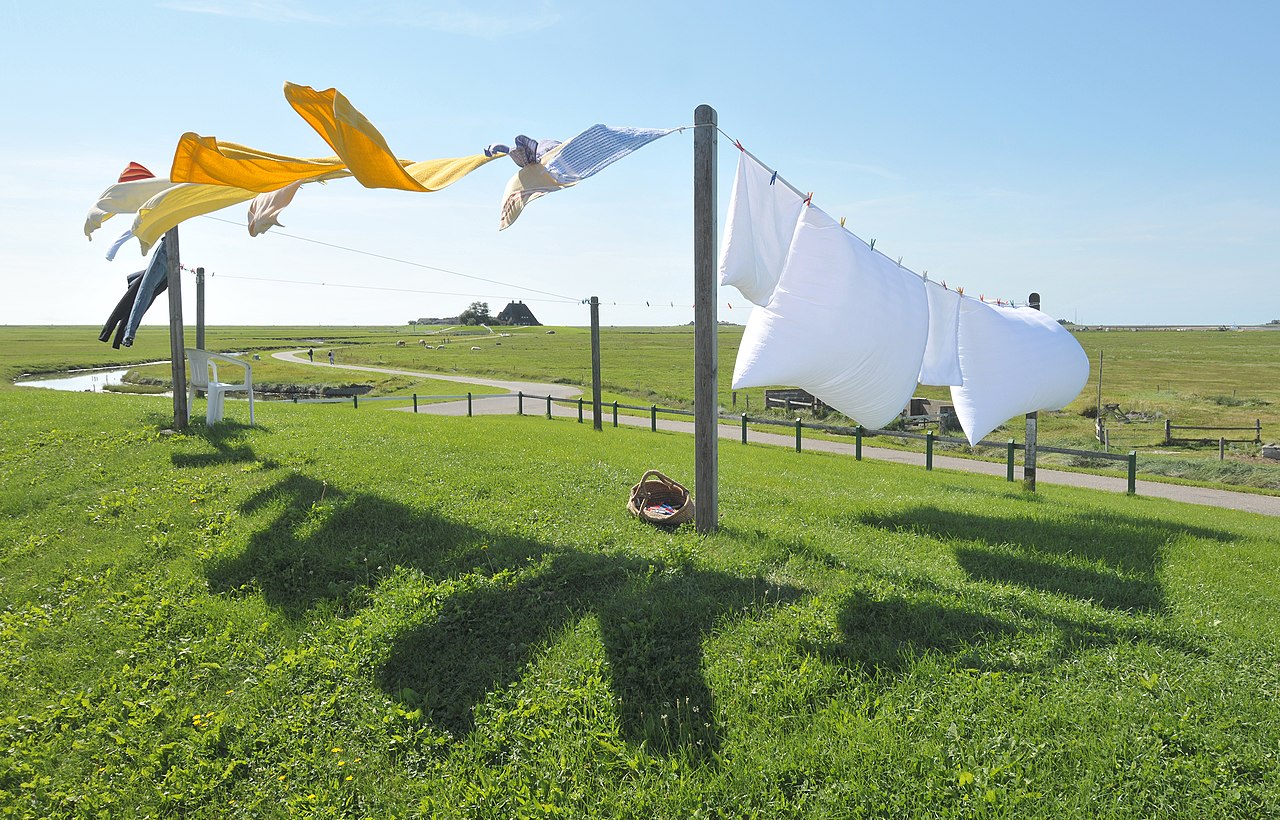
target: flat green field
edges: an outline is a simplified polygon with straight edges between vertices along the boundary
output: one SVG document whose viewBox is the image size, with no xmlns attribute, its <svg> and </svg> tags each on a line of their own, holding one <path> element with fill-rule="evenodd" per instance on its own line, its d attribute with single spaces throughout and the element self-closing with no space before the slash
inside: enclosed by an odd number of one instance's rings
<svg viewBox="0 0 1280 820">
<path fill-rule="evenodd" d="M 1033 496 L 999 479 L 758 446 L 721 448 L 720 532 L 657 531 L 626 516 L 627 489 L 650 466 L 689 481 L 693 449 L 687 436 L 524 417 L 449 418 L 264 401 L 254 429 L 232 423 L 170 435 L 167 398 L 0 390 L 0 814 L 21 817 L 1053 817 L 1280 817 L 1280 549 L 1274 518 L 1045 485 Z"/>
<path fill-rule="evenodd" d="M 1138 451 L 1140 472 L 1209 484 L 1280 491 L 1280 464 L 1260 458 L 1258 445 L 1246 440 L 1227 444 L 1227 460 L 1219 463 L 1217 437 L 1252 439 L 1252 430 L 1187 432 L 1210 441 L 1164 445 L 1164 421 L 1183 426 L 1250 427 L 1261 421 L 1263 442 L 1280 441 L 1280 329 L 1239 331 L 1083 331 L 1076 334 L 1092 364 L 1089 384 L 1065 410 L 1041 413 L 1040 442 L 1045 445 L 1089 450 L 1102 448 L 1093 436 L 1100 354 L 1102 358 L 1103 404 L 1116 404 L 1125 421 L 1113 414 L 1106 418 L 1112 452 Z M 339 386 L 355 383 L 371 385 L 374 395 L 456 395 L 468 389 L 454 383 L 361 373 L 341 374 L 273 361 L 270 352 L 314 347 L 320 360 L 333 349 L 339 362 L 417 371 L 559 383 L 586 390 L 590 385 L 590 340 L 586 328 L 502 328 L 506 336 L 476 328 L 221 328 L 209 329 L 208 348 L 261 354 L 254 366 L 257 383 Z M 605 401 L 688 408 L 692 406 L 692 327 L 657 328 L 605 327 L 601 334 Z M 97 341 L 95 328 L 0 327 L 0 372 L 12 378 L 21 373 L 167 359 L 167 330 L 145 326 L 134 349 L 117 351 Z M 727 325 L 718 328 L 720 403 L 724 411 L 763 415 L 763 388 L 734 392 L 729 385 L 743 327 Z M 989 436 L 995 440 L 1024 439 L 1024 422 L 1015 418 Z M 167 381 L 167 366 L 139 367 L 137 374 Z M 920 388 L 920 395 L 946 400 L 946 388 Z M 1045 456 L 1046 464 L 1069 467 L 1076 458 Z M 880 438 L 877 445 L 918 447 Z"/>
</svg>

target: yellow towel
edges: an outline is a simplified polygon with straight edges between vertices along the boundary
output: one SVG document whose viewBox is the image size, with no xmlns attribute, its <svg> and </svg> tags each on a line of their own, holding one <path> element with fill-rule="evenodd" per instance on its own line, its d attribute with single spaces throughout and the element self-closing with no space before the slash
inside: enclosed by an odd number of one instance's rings
<svg viewBox="0 0 1280 820">
<path fill-rule="evenodd" d="M 205 137 L 189 132 L 181 136 L 175 152 L 170 178 L 175 182 L 197 183 L 230 186 L 261 193 L 277 190 L 299 180 L 313 179 L 330 172 L 339 172 L 347 176 L 345 163 L 337 157 L 319 158 L 300 158 L 269 153 L 233 143 L 220 142 L 214 137 Z"/>
<path fill-rule="evenodd" d="M 337 89 L 319 90 L 286 82 L 284 89 L 287 101 L 325 140 L 361 184 L 371 188 L 388 188 L 423 192 L 441 190 L 494 158 L 482 154 L 462 158 L 433 160 L 417 163 L 406 163 L 396 158 L 380 133 Z"/>
<path fill-rule="evenodd" d="M 171 228 L 188 219 L 250 200 L 257 195 L 254 191 L 222 185 L 198 184 L 191 183 L 177 185 L 158 194 L 141 206 L 133 224 L 133 234 L 138 238 L 144 254 Z"/>
</svg>

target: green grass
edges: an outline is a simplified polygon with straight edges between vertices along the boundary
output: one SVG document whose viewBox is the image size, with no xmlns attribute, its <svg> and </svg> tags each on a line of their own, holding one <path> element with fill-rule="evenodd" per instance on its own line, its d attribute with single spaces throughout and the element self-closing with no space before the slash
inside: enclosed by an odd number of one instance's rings
<svg viewBox="0 0 1280 820">
<path fill-rule="evenodd" d="M 1189 444 L 1170 447 L 1163 445 L 1164 418 L 1181 425 L 1248 426 L 1261 419 L 1264 441 L 1275 441 L 1280 427 L 1280 386 L 1272 376 L 1280 359 L 1280 330 L 1239 332 L 1195 331 L 1086 331 L 1075 334 L 1092 360 L 1090 383 L 1064 411 L 1040 413 L 1039 440 L 1045 446 L 1098 450 L 1093 420 L 1082 414 L 1095 406 L 1099 353 L 1104 353 L 1103 400 L 1151 420 L 1126 424 L 1108 421 L 1113 452 L 1139 451 L 1139 472 L 1148 477 L 1170 476 L 1212 486 L 1247 486 L 1273 493 L 1280 485 L 1280 464 L 1261 459 L 1256 444 L 1230 444 L 1228 461 L 1217 462 L 1217 446 Z M 254 364 L 257 383 L 339 386 L 355 383 L 372 385 L 372 395 L 456 395 L 468 389 L 448 382 L 352 372 L 336 377 L 332 371 L 274 361 L 270 352 L 314 346 L 322 360 L 328 349 L 337 349 L 339 362 L 407 370 L 560 383 L 590 389 L 590 340 L 586 328 L 505 328 L 506 337 L 479 329 L 317 328 L 219 328 L 209 328 L 208 348 L 261 353 L 262 359 Z M 604 401 L 687 408 L 692 406 L 692 328 L 605 328 L 602 333 Z M 97 342 L 95 328 L 0 327 L 0 373 L 23 373 L 168 358 L 167 329 L 144 326 L 134 349 L 117 351 Z M 719 327 L 720 406 L 727 411 L 784 417 L 780 411 L 763 412 L 763 388 L 733 392 L 729 385 L 743 327 Z M 1017 417 L 991 434 L 993 440 L 1024 439 L 1024 423 Z M 1074 458 L 1042 454 L 1044 466 L 1071 468 Z M 137 372 L 167 383 L 167 367 L 154 366 Z M 919 443 L 881 438 L 875 444 L 919 450 Z M 919 388 L 920 395 L 945 399 L 947 388 Z M 972 456 L 998 460 L 1002 455 L 981 449 Z M 427 351 L 416 340 L 424 339 L 437 348 Z M 495 392 L 473 385 L 472 393 Z M 825 420 L 837 424 L 843 419 L 835 414 Z"/>
<path fill-rule="evenodd" d="M 646 528 L 623 512 L 627 489 L 650 466 L 690 481 L 693 449 L 689 437 L 532 418 L 444 418 L 275 403 L 259 405 L 260 425 L 162 435 L 170 409 L 164 398 L 0 391 L 0 678 L 0 813 L 21 816 L 841 817 L 845 816 L 1254 817 L 1280 814 L 1280 594 L 1273 518 L 1050 486 L 1031 496 L 997 479 L 754 446 L 721 447 L 721 531 L 709 537 Z"/>
</svg>

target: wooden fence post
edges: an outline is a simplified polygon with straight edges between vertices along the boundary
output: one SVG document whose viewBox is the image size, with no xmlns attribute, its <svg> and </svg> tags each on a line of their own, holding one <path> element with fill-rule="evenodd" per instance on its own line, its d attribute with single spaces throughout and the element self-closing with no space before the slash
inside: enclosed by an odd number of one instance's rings
<svg viewBox="0 0 1280 820">
<path fill-rule="evenodd" d="M 1036 488 L 1036 475 L 1038 420 L 1038 413 L 1034 412 L 1026 414 L 1024 465 L 1024 489 L 1034 492 Z M 1041 307 L 1040 293 L 1032 292 L 1028 298 L 1028 306 L 1039 311 Z"/>
<path fill-rule="evenodd" d="M 592 355 L 592 388 L 593 430 L 602 431 L 601 374 L 599 303 L 598 297 L 591 296 L 590 303 L 591 337 Z"/>
</svg>

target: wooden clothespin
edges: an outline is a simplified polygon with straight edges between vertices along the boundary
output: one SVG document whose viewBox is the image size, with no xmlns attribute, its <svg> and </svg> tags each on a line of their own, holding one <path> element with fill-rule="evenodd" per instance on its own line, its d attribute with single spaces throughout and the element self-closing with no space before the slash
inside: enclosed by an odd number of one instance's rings
<svg viewBox="0 0 1280 820">
<path fill-rule="evenodd" d="M 804 206 L 810 206 L 813 194 L 812 192 L 809 192 L 804 202 Z"/>
<path fill-rule="evenodd" d="M 839 218 L 839 223 L 842 228 L 845 227 L 846 222 L 846 218 L 843 216 Z"/>
</svg>

